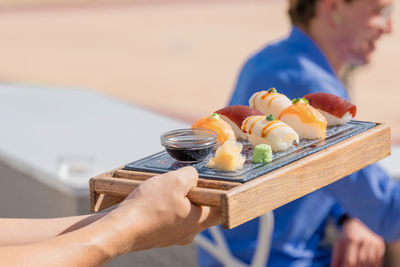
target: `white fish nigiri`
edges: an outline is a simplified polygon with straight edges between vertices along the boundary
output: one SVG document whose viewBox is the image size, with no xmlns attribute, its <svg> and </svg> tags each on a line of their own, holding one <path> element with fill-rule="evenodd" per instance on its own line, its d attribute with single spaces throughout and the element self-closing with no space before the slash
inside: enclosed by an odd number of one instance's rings
<svg viewBox="0 0 400 267">
<path fill-rule="evenodd" d="M 280 114 L 282 110 L 283 110 L 292 104 L 291 100 L 286 96 L 277 92 L 276 88 L 272 88 L 267 91 L 260 91 L 255 93 L 250 97 L 249 102 L 250 107 L 258 109 L 266 115 L 273 114 L 276 118 Z"/>
<path fill-rule="evenodd" d="M 294 141 L 299 142 L 299 136 L 291 127 L 277 119 L 272 115 L 267 116 L 253 116 L 249 117 L 244 120 L 241 128 L 248 134 L 248 139 L 253 146 L 264 143 L 270 145 L 274 152 L 278 151 L 282 151 L 286 150 L 292 146 Z"/>
</svg>

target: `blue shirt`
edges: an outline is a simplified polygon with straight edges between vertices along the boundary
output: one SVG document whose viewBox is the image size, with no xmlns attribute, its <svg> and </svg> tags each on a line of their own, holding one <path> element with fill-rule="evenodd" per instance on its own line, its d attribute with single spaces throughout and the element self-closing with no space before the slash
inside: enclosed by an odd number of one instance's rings
<svg viewBox="0 0 400 267">
<path fill-rule="evenodd" d="M 360 218 L 365 224 L 388 241 L 400 239 L 400 184 L 392 179 L 378 166 L 374 164 L 334 183 L 274 210 L 275 224 L 268 266 L 329 266 L 331 252 L 329 247 L 323 246 L 321 242 L 324 236 L 324 229 L 328 218 L 332 216 L 337 218 L 342 213 L 341 207 L 351 216 Z M 270 44 L 252 56 L 243 67 L 238 79 L 237 84 L 230 101 L 231 105 L 237 104 L 248 105 L 248 101 L 253 93 L 273 87 L 290 98 L 296 98 L 301 97 L 309 93 L 322 92 L 332 93 L 347 99 L 347 92 L 323 52 L 311 38 L 297 27 L 293 27 L 289 36 L 283 40 Z M 230 230 L 222 230 L 233 254 L 244 262 L 250 264 L 256 246 L 258 223 L 258 218 Z M 200 266 L 221 266 L 218 261 L 203 250 L 199 249 L 198 257 Z M 210 237 L 206 230 L 203 235 Z"/>
</svg>

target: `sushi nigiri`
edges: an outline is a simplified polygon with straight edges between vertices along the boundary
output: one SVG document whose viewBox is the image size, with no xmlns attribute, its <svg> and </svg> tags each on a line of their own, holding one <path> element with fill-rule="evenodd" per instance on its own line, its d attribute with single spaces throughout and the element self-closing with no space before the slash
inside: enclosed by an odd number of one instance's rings
<svg viewBox="0 0 400 267">
<path fill-rule="evenodd" d="M 324 116 L 314 108 L 308 104 L 307 100 L 303 98 L 299 99 L 294 99 L 293 104 L 288 107 L 282 111 L 278 117 L 281 121 L 285 122 L 295 130 L 301 138 L 308 139 L 325 139 L 326 133 L 327 122 Z"/>
<path fill-rule="evenodd" d="M 247 134 L 241 130 L 241 127 L 244 120 L 248 117 L 258 115 L 262 115 L 264 114 L 260 111 L 256 109 L 247 106 L 241 105 L 234 105 L 232 106 L 228 106 L 221 109 L 220 109 L 214 113 L 216 113 L 220 114 L 220 118 L 227 122 L 232 128 L 235 132 L 236 138 L 247 139 Z"/>
<path fill-rule="evenodd" d="M 343 125 L 347 123 L 356 116 L 356 106 L 350 102 L 338 96 L 332 94 L 326 93 L 312 93 L 304 96 L 309 102 L 309 104 L 318 110 L 321 114 L 325 116 L 328 126 Z"/>
<path fill-rule="evenodd" d="M 251 116 L 244 120 L 241 128 L 249 135 L 248 139 L 253 146 L 260 144 L 269 144 L 274 152 L 278 151 L 282 151 L 286 150 L 292 146 L 294 141 L 299 142 L 299 137 L 297 133 L 289 126 L 281 121 L 276 119 L 272 114 L 268 116 Z"/>
<path fill-rule="evenodd" d="M 210 116 L 208 116 L 200 119 L 195 122 L 192 126 L 192 128 L 196 128 L 212 130 L 216 132 L 217 134 L 217 143 L 215 147 L 216 148 L 221 145 L 226 141 L 228 140 L 232 140 L 236 141 L 235 133 L 234 132 L 232 128 L 228 123 L 221 119 L 219 114 L 215 113 L 214 113 Z"/>
<path fill-rule="evenodd" d="M 276 88 L 272 88 L 267 91 L 263 91 L 257 92 L 250 97 L 249 102 L 249 106 L 258 109 L 266 115 L 273 114 L 276 118 L 282 110 L 286 108 L 292 104 L 290 99 L 284 95 L 277 92 Z"/>
</svg>

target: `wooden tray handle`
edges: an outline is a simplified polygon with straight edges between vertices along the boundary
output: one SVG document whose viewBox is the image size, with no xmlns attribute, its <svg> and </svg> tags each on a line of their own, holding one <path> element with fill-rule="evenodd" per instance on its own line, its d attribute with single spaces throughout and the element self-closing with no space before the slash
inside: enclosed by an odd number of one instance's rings
<svg viewBox="0 0 400 267">
<path fill-rule="evenodd" d="M 94 181 L 93 185 L 93 189 L 96 194 L 101 194 L 118 197 L 125 197 L 129 195 L 134 189 L 142 183 L 142 181 L 135 180 L 121 179 L 114 179 L 98 177 Z M 227 192 L 223 190 L 204 188 L 200 188 L 198 187 L 193 190 L 187 195 L 191 202 L 197 205 L 205 206 L 220 207 L 221 205 L 221 196 Z"/>
</svg>

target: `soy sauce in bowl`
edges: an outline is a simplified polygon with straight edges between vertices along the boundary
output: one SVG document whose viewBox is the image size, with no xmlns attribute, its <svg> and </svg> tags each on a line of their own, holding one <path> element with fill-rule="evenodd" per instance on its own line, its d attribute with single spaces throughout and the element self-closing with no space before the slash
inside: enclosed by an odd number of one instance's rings
<svg viewBox="0 0 400 267">
<path fill-rule="evenodd" d="M 203 161 L 211 152 L 217 140 L 217 135 L 214 131 L 203 129 L 180 129 L 164 133 L 161 137 L 161 143 L 165 148 L 168 153 L 176 160 L 183 163 L 195 163 Z"/>
</svg>

